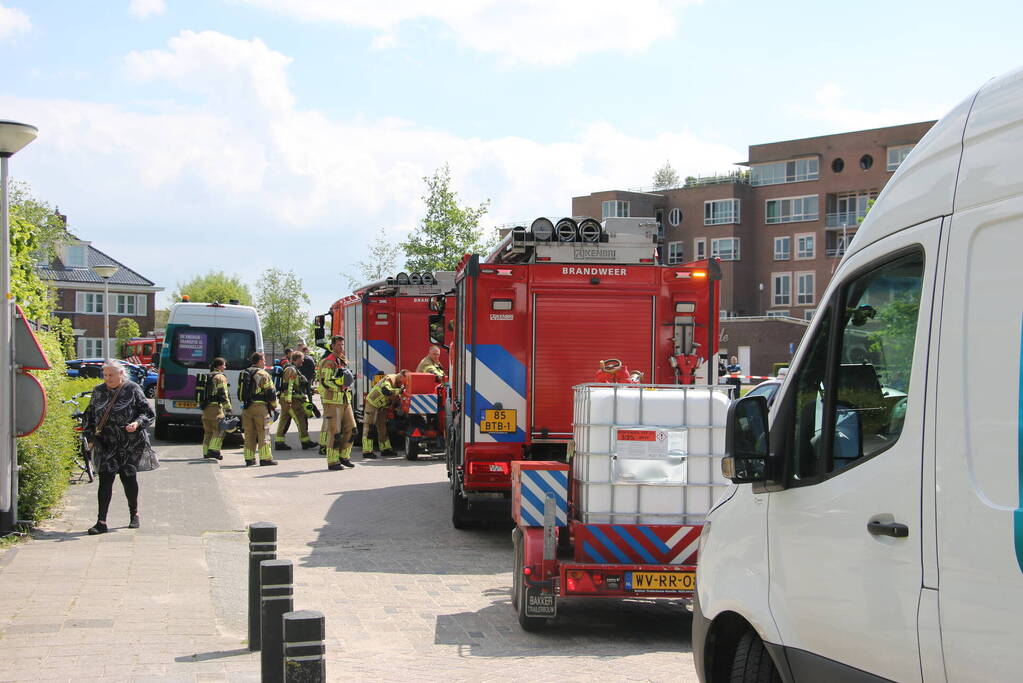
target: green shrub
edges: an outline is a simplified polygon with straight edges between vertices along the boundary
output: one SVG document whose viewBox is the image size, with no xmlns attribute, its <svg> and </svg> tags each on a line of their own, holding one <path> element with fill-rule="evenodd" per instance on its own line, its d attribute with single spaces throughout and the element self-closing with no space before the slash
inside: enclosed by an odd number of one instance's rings
<svg viewBox="0 0 1023 683">
<path fill-rule="evenodd" d="M 72 406 L 61 404 L 62 399 L 95 385 L 94 380 L 77 380 L 73 382 L 66 376 L 64 358 L 58 337 L 54 332 L 37 331 L 37 336 L 51 364 L 50 371 L 32 371 L 46 390 L 48 402 L 46 418 L 38 430 L 29 436 L 17 439 L 17 446 L 20 468 L 18 506 L 19 518 L 36 521 L 43 519 L 60 500 L 69 483 L 70 474 L 77 452 L 77 437 L 74 431 L 75 421 L 71 418 Z"/>
</svg>

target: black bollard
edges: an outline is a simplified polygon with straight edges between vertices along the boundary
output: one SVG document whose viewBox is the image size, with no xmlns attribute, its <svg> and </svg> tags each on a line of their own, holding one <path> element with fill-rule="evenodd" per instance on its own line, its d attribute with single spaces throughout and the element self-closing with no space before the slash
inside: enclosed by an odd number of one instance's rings
<svg viewBox="0 0 1023 683">
<path fill-rule="evenodd" d="M 249 600 L 248 639 L 250 651 L 259 651 L 261 646 L 260 631 L 260 561 L 276 559 L 277 525 L 267 522 L 257 522 L 249 525 L 248 529 L 249 539 Z"/>
<path fill-rule="evenodd" d="M 265 683 L 278 683 L 283 681 L 283 614 L 293 611 L 293 566 L 290 560 L 273 559 L 261 561 L 260 568 L 261 598 L 261 680 Z"/>
<path fill-rule="evenodd" d="M 326 680 L 324 652 L 325 620 L 322 612 L 311 610 L 302 610 L 283 614 L 284 656 L 283 662 L 285 683 L 322 683 Z"/>
</svg>

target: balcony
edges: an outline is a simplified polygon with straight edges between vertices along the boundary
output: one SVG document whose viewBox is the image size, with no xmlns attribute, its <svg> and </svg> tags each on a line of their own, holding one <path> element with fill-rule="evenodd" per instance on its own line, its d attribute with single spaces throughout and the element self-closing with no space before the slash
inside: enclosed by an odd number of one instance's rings
<svg viewBox="0 0 1023 683">
<path fill-rule="evenodd" d="M 825 254 L 827 258 L 839 258 L 843 257 L 846 251 L 846 247 L 837 247 L 835 248 L 829 248 L 825 250 Z"/>
<path fill-rule="evenodd" d="M 648 186 L 629 188 L 627 192 L 646 193 L 657 193 L 675 189 L 696 187 L 712 185 L 738 183 L 743 184 L 750 184 L 750 171 L 736 171 L 722 174 L 715 174 L 708 176 L 686 176 L 682 183 L 676 187 Z"/>
<path fill-rule="evenodd" d="M 865 215 L 865 213 L 853 212 L 841 212 L 837 213 L 826 213 L 826 228 L 854 228 L 858 227 L 859 223 Z"/>
</svg>

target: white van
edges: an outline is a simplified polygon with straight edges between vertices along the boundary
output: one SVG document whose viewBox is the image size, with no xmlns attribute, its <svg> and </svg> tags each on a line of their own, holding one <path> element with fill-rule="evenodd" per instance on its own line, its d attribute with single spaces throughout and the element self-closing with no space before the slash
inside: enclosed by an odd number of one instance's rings
<svg viewBox="0 0 1023 683">
<path fill-rule="evenodd" d="M 201 424 L 201 413 L 196 398 L 196 377 L 209 371 L 211 359 L 219 356 L 225 358 L 232 400 L 236 404 L 235 392 L 240 371 L 249 366 L 249 358 L 254 351 L 263 351 L 263 344 L 260 321 L 257 311 L 252 307 L 232 304 L 183 302 L 171 305 L 161 355 L 157 390 L 155 434 L 157 438 L 166 438 L 168 424 Z"/>
<path fill-rule="evenodd" d="M 739 485 L 708 517 L 700 542 L 692 647 L 701 681 L 1013 681 L 1023 679 L 1023 405 L 1021 358 L 1023 289 L 1023 70 L 990 82 L 951 111 L 918 144 L 891 179 L 855 237 L 824 296 L 768 416 L 764 398 L 742 399 L 731 406 L 724 473 Z"/>
</svg>

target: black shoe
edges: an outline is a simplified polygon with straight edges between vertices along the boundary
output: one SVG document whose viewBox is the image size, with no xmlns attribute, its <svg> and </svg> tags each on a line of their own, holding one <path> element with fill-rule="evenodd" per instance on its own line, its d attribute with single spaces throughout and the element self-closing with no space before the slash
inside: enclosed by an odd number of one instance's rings
<svg viewBox="0 0 1023 683">
<path fill-rule="evenodd" d="M 318 451 L 319 455 L 326 455 L 326 446 L 320 445 L 318 447 Z"/>
<path fill-rule="evenodd" d="M 245 466 L 247 467 L 256 465 L 256 461 L 254 460 L 245 460 Z"/>
<path fill-rule="evenodd" d="M 293 449 L 283 441 L 279 443 L 275 444 L 274 449 L 280 451 L 288 451 Z"/>
<path fill-rule="evenodd" d="M 399 455 L 392 449 L 386 449 L 381 452 L 381 456 L 384 457 L 393 457 Z"/>
<path fill-rule="evenodd" d="M 347 468 L 354 468 L 355 466 L 350 460 L 349 458 L 342 458 L 340 461 L 340 465 Z"/>
<path fill-rule="evenodd" d="M 260 466 L 274 466 L 278 465 L 278 461 L 271 459 L 267 459 L 269 460 L 260 460 L 259 463 Z"/>
<path fill-rule="evenodd" d="M 218 451 L 210 450 L 204 457 L 207 459 L 222 460 L 223 458 L 222 454 Z"/>
<path fill-rule="evenodd" d="M 106 522 L 98 522 L 92 527 L 88 529 L 88 535 L 95 535 L 107 533 L 108 529 Z"/>
<path fill-rule="evenodd" d="M 363 454 L 363 458 L 366 459 L 375 459 L 378 457 L 376 453 L 372 451 L 368 451 L 370 452 L 364 452 Z"/>
<path fill-rule="evenodd" d="M 328 470 L 334 471 L 341 470 L 343 469 L 341 463 L 329 463 L 327 467 Z"/>
<path fill-rule="evenodd" d="M 131 514 L 131 518 L 128 527 L 134 529 L 140 528 L 140 519 L 138 514 Z"/>
<path fill-rule="evenodd" d="M 300 449 L 305 450 L 310 449 L 319 447 L 318 446 L 318 445 L 312 442 L 303 442 Z"/>
</svg>

